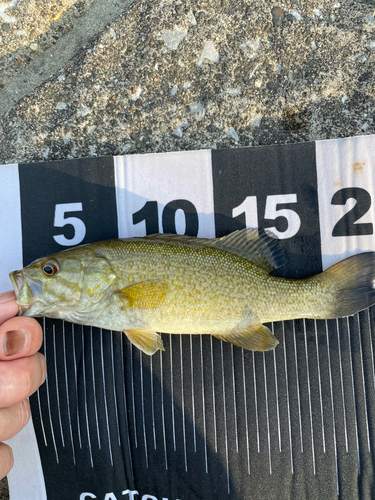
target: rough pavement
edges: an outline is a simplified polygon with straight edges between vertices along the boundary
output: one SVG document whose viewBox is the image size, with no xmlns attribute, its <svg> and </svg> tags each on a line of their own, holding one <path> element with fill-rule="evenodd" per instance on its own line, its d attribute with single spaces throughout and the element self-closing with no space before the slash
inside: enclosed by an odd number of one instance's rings
<svg viewBox="0 0 375 500">
<path fill-rule="evenodd" d="M 156 2 L 136 1 L 94 38 L 84 37 L 71 60 L 69 50 L 57 70 L 43 82 L 31 90 L 7 111 L 6 104 L 0 123 L 0 163 L 48 160 L 95 155 L 154 152 L 188 149 L 239 147 L 292 142 L 374 133 L 374 93 L 375 23 L 373 2 L 348 1 L 342 4 L 326 0 L 317 0 L 292 4 L 273 4 L 265 0 L 251 1 L 220 0 L 175 2 L 166 0 Z M 42 12 L 47 10 L 51 23 L 43 23 L 46 32 L 39 34 L 39 18 L 34 14 L 34 26 L 21 11 L 29 6 L 21 0 L 5 13 L 15 20 L 1 24 L 3 73 L 1 80 L 5 90 L 16 72 L 20 75 L 39 65 L 43 68 L 52 50 L 65 47 L 76 22 L 80 30 L 100 1 L 36 1 L 32 4 Z M 19 98 L 13 85 L 13 99 Z M 60 15 L 65 2 L 66 10 Z"/>
<path fill-rule="evenodd" d="M 293 3 L 262 0 L 159 0 L 116 0 L 13 0 L 0 3 L 0 163 L 27 162 L 93 156 L 215 148 L 247 147 L 267 144 L 297 142 L 375 133 L 374 83 L 375 41 L 375 1 L 301 0 Z M 0 490 L 0 499 L 8 497 Z"/>
</svg>

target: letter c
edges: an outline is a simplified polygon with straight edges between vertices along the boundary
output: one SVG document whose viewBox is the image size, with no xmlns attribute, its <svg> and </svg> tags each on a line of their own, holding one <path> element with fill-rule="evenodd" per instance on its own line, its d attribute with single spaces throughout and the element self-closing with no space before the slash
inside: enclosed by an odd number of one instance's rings
<svg viewBox="0 0 375 500">
<path fill-rule="evenodd" d="M 94 494 L 86 492 L 85 493 L 81 493 L 79 499 L 81 500 L 85 500 L 89 498 L 93 499 L 97 499 L 97 498 Z"/>
</svg>

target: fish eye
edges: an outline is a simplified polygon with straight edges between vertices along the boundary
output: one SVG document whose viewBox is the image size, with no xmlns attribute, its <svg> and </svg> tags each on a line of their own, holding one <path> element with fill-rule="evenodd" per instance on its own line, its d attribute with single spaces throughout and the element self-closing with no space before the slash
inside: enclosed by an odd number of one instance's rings
<svg viewBox="0 0 375 500">
<path fill-rule="evenodd" d="M 52 276 L 56 274 L 59 270 L 59 268 L 57 262 L 53 261 L 48 261 L 43 264 L 42 269 L 45 275 L 48 276 Z"/>
</svg>

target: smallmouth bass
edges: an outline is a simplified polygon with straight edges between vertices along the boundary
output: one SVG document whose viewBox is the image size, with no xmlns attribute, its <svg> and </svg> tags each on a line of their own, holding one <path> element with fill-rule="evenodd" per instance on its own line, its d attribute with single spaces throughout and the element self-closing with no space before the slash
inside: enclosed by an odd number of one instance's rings
<svg viewBox="0 0 375 500">
<path fill-rule="evenodd" d="M 76 247 L 36 260 L 24 269 L 9 274 L 15 290 L 20 315 L 61 319 L 75 323 L 124 332 L 130 341 L 145 353 L 151 355 L 164 346 L 161 337 L 157 332 L 184 334 L 209 334 L 243 348 L 253 350 L 271 350 L 278 344 L 277 339 L 263 323 L 274 321 L 302 318 L 326 319 L 353 315 L 375 303 L 375 252 L 368 252 L 349 257 L 316 276 L 299 280 L 285 279 L 273 276 L 269 273 L 285 263 L 285 252 L 279 241 L 256 229 L 243 229 L 218 239 L 205 239 L 179 235 L 159 234 L 143 237 L 109 240 Z"/>
</svg>

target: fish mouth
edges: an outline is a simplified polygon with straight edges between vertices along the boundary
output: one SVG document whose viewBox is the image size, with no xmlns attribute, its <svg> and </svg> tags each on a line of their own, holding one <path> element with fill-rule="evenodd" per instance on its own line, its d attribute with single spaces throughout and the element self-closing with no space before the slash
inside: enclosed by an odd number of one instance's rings
<svg viewBox="0 0 375 500">
<path fill-rule="evenodd" d="M 16 296 L 19 307 L 19 315 L 23 315 L 31 308 L 33 300 L 34 299 L 42 294 L 42 284 L 40 280 L 34 279 L 28 279 L 26 281 L 21 271 L 13 271 L 9 276 L 15 291 Z"/>
</svg>

